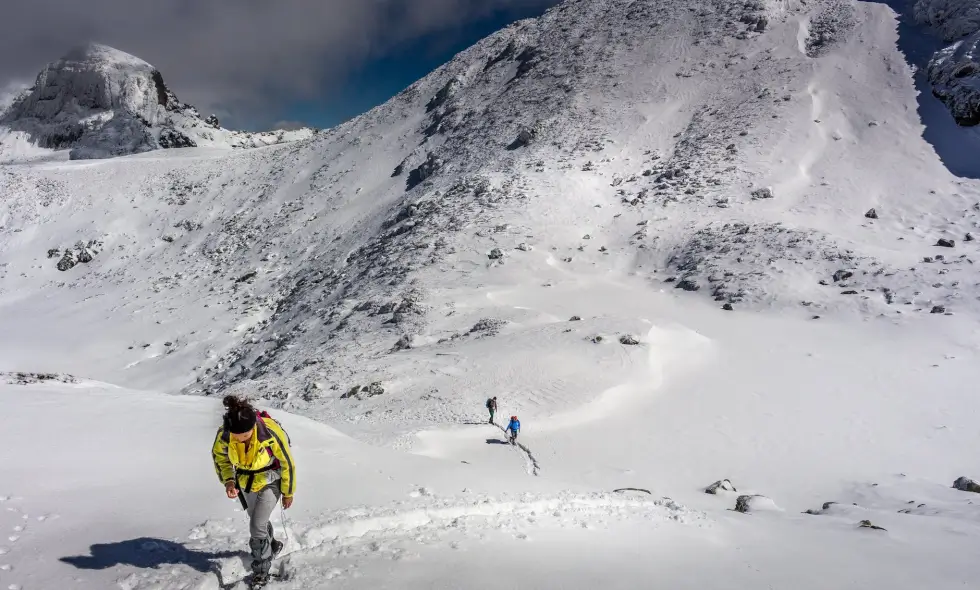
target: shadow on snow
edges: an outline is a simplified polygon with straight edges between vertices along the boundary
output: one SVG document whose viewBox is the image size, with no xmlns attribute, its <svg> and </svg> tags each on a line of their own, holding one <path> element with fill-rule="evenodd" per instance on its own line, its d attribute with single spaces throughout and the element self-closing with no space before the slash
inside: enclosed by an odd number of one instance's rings
<svg viewBox="0 0 980 590">
<path fill-rule="evenodd" d="M 944 43 L 941 38 L 931 33 L 926 26 L 916 24 L 912 15 L 913 0 L 868 0 L 875 3 L 885 4 L 899 14 L 898 25 L 898 48 L 905 56 L 907 62 L 917 68 L 914 78 L 918 106 L 917 111 L 924 128 L 922 137 L 932 146 L 946 168 L 954 175 L 963 178 L 980 179 L 980 160 L 975 156 L 980 150 L 980 127 L 963 127 L 958 125 L 942 101 L 934 96 L 928 78 L 928 63 L 934 53 L 953 42 Z"/>
<path fill-rule="evenodd" d="M 189 549 L 179 543 L 153 538 L 138 538 L 119 542 L 94 544 L 90 548 L 90 555 L 61 557 L 60 561 L 84 570 L 100 570 L 122 565 L 151 569 L 166 565 L 187 565 L 200 573 L 218 572 L 220 568 L 217 559 L 239 556 L 245 557 L 245 552 L 226 551 L 222 552 L 205 552 Z"/>
</svg>

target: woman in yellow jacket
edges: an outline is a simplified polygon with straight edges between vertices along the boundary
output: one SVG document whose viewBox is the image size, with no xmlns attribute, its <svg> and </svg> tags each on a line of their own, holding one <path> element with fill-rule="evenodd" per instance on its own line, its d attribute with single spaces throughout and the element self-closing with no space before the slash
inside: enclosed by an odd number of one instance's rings
<svg viewBox="0 0 980 590">
<path fill-rule="evenodd" d="M 250 517 L 250 548 L 253 561 L 252 585 L 262 585 L 267 581 L 273 557 L 282 550 L 283 544 L 274 538 L 270 517 L 280 498 L 286 510 L 292 505 L 295 488 L 295 465 L 289 446 L 289 437 L 280 425 L 265 412 L 257 412 L 250 403 L 235 396 L 226 396 L 223 401 L 226 411 L 214 442 L 212 452 L 215 470 L 226 491 L 228 498 L 239 498 Z"/>
</svg>

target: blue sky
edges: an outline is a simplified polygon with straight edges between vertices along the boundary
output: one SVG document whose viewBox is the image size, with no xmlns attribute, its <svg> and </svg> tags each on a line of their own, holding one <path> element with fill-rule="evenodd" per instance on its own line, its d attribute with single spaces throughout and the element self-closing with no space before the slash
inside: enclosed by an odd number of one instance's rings
<svg viewBox="0 0 980 590">
<path fill-rule="evenodd" d="M 322 128 L 331 127 L 360 114 L 384 102 L 452 58 L 455 54 L 516 20 L 541 15 L 545 9 L 538 6 L 514 8 L 498 11 L 490 17 L 473 22 L 460 28 L 425 35 L 402 44 L 385 55 L 369 60 L 339 83 L 335 89 L 324 89 L 321 98 L 291 103 L 283 106 L 273 121 L 244 122 L 246 127 L 262 127 L 278 121 L 293 121 Z"/>
</svg>

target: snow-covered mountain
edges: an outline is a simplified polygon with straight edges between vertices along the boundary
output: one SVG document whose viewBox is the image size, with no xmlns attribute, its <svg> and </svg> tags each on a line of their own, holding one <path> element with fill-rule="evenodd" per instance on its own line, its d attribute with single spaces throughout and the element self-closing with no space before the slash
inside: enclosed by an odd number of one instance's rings
<svg viewBox="0 0 980 590">
<path fill-rule="evenodd" d="M 22 93 L 0 116 L 0 161 L 21 159 L 28 154 L 43 155 L 51 151 L 67 150 L 71 159 L 105 158 L 160 149 L 194 147 L 254 147 L 311 137 L 313 129 L 260 133 L 242 133 L 221 128 L 215 115 L 203 119 L 195 108 L 180 101 L 166 85 L 160 71 L 139 58 L 101 44 L 90 44 L 75 49 L 40 72 L 33 87 Z"/>
<path fill-rule="evenodd" d="M 53 441 L 81 407 L 68 403 L 90 390 L 135 401 L 96 404 L 110 417 L 90 441 L 100 449 L 108 428 L 133 444 L 104 455 L 108 462 L 129 465 L 125 451 L 150 456 L 160 435 L 139 436 L 125 416 L 160 411 L 160 426 L 179 405 L 180 461 L 162 466 L 161 478 L 211 477 L 206 452 L 189 466 L 193 445 L 207 445 L 208 400 L 164 399 L 130 389 L 199 394 L 242 393 L 278 411 L 313 417 L 339 431 L 295 422 L 310 483 L 294 517 L 295 550 L 304 567 L 295 587 L 390 585 L 393 570 L 401 587 L 497 587 L 481 556 L 504 555 L 528 588 L 639 587 L 656 578 L 666 587 L 949 588 L 968 586 L 980 573 L 970 551 L 980 534 L 972 492 L 949 487 L 959 476 L 978 476 L 975 384 L 980 377 L 979 181 L 951 172 L 950 162 L 977 130 L 956 124 L 942 101 L 926 90 L 934 51 L 908 52 L 912 32 L 929 49 L 945 43 L 916 18 L 916 4 L 839 0 L 569 0 L 538 18 L 516 23 L 477 43 L 379 108 L 308 139 L 251 150 L 158 150 L 105 160 L 18 162 L 0 166 L 0 340 L 0 370 L 79 375 L 78 383 L 16 374 L 2 391 L 10 421 L 60 409 L 38 436 Z M 179 536 L 197 561 L 147 571 L 159 553 L 80 573 L 64 563 L 46 570 L 41 585 L 50 588 L 79 577 L 90 587 L 225 587 L 236 560 L 227 556 L 217 575 L 201 563 L 234 546 L 240 529 L 216 504 L 174 515 L 131 516 L 124 533 L 110 518 L 88 531 L 82 508 L 37 535 L 76 556 L 126 553 L 102 537 Z M 44 479 L 49 498 L 12 500 L 29 517 L 102 482 L 100 471 L 70 487 Z M 497 446 L 500 430 L 483 422 L 483 401 L 498 394 L 502 416 L 520 415 L 522 447 Z M 139 499 L 143 479 L 133 475 L 111 493 Z M 36 583 L 11 556 L 14 584 Z M 25 474 L 11 477 L 11 497 L 27 494 Z M 100 514 L 116 509 L 112 498 L 85 504 Z M 732 479 L 719 495 L 702 492 L 720 478 Z M 44 447 L 45 461 L 61 463 L 60 449 Z"/>
</svg>

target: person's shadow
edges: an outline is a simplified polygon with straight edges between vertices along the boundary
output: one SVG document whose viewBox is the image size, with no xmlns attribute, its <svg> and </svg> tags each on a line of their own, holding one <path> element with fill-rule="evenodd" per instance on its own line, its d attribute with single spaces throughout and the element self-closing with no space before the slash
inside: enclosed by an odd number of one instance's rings
<svg viewBox="0 0 980 590">
<path fill-rule="evenodd" d="M 90 546 L 90 555 L 60 557 L 61 561 L 79 569 L 94 570 L 108 569 L 120 565 L 125 565 L 150 569 L 165 565 L 183 564 L 201 573 L 214 572 L 220 573 L 220 565 L 215 560 L 222 558 L 240 556 L 244 557 L 245 553 L 240 551 L 206 552 L 189 549 L 179 543 L 153 538 L 139 538 L 114 543 L 94 544 Z"/>
<path fill-rule="evenodd" d="M 486 439 L 486 444 L 490 444 L 509 445 L 510 443 L 506 441 L 494 438 L 490 438 Z"/>
</svg>

